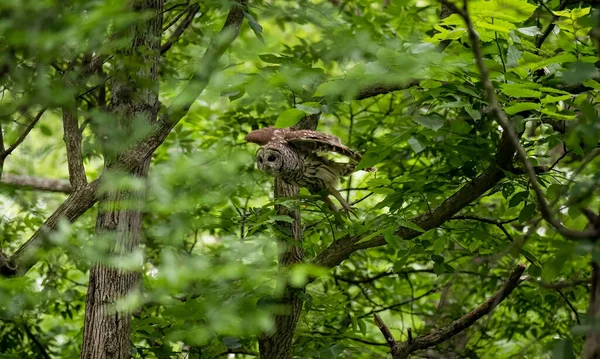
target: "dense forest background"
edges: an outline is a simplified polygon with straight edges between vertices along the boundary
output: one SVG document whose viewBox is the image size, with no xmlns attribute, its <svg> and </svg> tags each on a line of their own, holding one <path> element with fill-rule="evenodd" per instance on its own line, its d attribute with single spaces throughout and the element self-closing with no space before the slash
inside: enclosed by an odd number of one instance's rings
<svg viewBox="0 0 600 359">
<path fill-rule="evenodd" d="M 198 1 L 172 0 L 3 0 L 0 5 L 0 358 L 409 358 L 600 358 L 600 248 L 596 242 L 600 236 L 600 10 L 594 0 L 470 0 L 466 3 L 434 0 Z M 259 173 L 253 161 L 258 147 L 243 140 L 251 130 L 270 126 L 316 129 L 339 137 L 346 145 L 364 154 L 358 169 L 376 166 L 377 173 L 358 171 L 337 186 L 355 209 L 356 217 L 333 213 L 318 196 Z"/>
</svg>

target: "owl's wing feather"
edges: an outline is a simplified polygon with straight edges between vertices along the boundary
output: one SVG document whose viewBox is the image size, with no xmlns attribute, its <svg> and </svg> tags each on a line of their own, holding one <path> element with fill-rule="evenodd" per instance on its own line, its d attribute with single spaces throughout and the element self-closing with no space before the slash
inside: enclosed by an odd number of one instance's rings
<svg viewBox="0 0 600 359">
<path fill-rule="evenodd" d="M 293 145 L 299 149 L 312 152 L 335 152 L 346 156 L 355 162 L 359 162 L 362 157 L 359 153 L 354 151 L 342 144 L 340 139 L 335 136 L 311 130 L 298 130 L 296 131 L 290 131 L 285 133 L 284 137 L 285 141 Z"/>
</svg>

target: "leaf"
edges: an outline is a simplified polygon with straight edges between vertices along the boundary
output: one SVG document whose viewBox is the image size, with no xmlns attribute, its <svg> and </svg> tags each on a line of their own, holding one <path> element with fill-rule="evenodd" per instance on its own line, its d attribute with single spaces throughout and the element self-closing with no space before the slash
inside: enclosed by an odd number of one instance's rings
<svg viewBox="0 0 600 359">
<path fill-rule="evenodd" d="M 294 221 L 294 219 L 288 216 L 278 215 L 276 216 L 272 216 L 271 219 L 273 221 L 281 221 L 289 223 L 293 223 Z"/>
<path fill-rule="evenodd" d="M 262 34 L 263 28 L 255 19 L 251 14 L 244 10 L 243 13 L 247 20 L 249 25 L 259 40 L 264 41 Z"/>
<path fill-rule="evenodd" d="M 423 151 L 426 147 L 417 140 L 416 138 L 412 137 L 408 140 L 408 143 L 416 154 L 417 154 Z"/>
<path fill-rule="evenodd" d="M 298 109 L 288 109 L 283 112 L 279 115 L 277 119 L 274 127 L 279 128 L 284 128 L 293 126 L 297 124 L 300 119 L 304 117 L 305 112 Z"/>
<path fill-rule="evenodd" d="M 510 115 L 513 115 L 520 112 L 539 109 L 542 106 L 538 103 L 526 102 L 519 102 L 509 107 L 505 108 L 505 112 Z"/>
<path fill-rule="evenodd" d="M 46 136 L 52 136 L 52 132 L 53 133 L 51 128 L 45 124 L 40 124 L 39 127 L 42 133 Z"/>
<path fill-rule="evenodd" d="M 364 320 L 362 319 L 358 319 L 358 324 L 360 331 L 363 336 L 366 336 L 367 330 L 366 324 Z"/>
<path fill-rule="evenodd" d="M 518 50 L 515 46 L 511 44 L 511 45 L 508 46 L 507 55 L 507 67 L 509 68 L 517 66 L 518 64 L 519 59 L 521 59 L 522 53 L 522 52 Z"/>
<path fill-rule="evenodd" d="M 481 119 L 481 114 L 478 110 L 474 110 L 471 106 L 467 106 L 466 105 L 465 110 L 473 119 L 477 121 Z"/>
<path fill-rule="evenodd" d="M 432 254 L 431 257 L 432 261 L 434 261 L 436 263 L 444 263 L 444 258 L 441 256 L 436 254 Z"/>
<path fill-rule="evenodd" d="M 568 95 L 556 96 L 552 96 L 548 95 L 541 99 L 541 102 L 544 104 L 549 103 L 553 103 L 567 100 L 571 98 L 571 95 L 567 94 Z"/>
<path fill-rule="evenodd" d="M 552 353 L 552 359 L 574 359 L 575 357 L 573 351 L 573 345 L 570 339 L 561 339 L 556 341 Z"/>
<path fill-rule="evenodd" d="M 528 36 L 532 36 L 541 35 L 541 33 L 540 29 L 536 26 L 532 26 L 528 27 L 518 28 L 517 30 L 521 33 Z"/>
<path fill-rule="evenodd" d="M 508 96 L 520 98 L 525 97 L 539 98 L 543 94 L 539 91 L 529 89 L 519 85 L 513 84 L 501 84 L 501 91 Z"/>
<path fill-rule="evenodd" d="M 562 82 L 568 85 L 574 85 L 599 76 L 600 73 L 593 63 L 581 62 L 576 62 L 566 65 L 567 71 L 562 73 Z"/>
<path fill-rule="evenodd" d="M 587 87 L 597 90 L 600 90 L 600 83 L 597 82 L 597 81 L 590 79 L 584 80 L 582 84 Z"/>
<path fill-rule="evenodd" d="M 536 210 L 536 205 L 535 203 L 531 203 L 525 206 L 524 206 L 519 215 L 519 220 L 520 222 L 524 222 L 528 219 L 532 217 Z"/>
<path fill-rule="evenodd" d="M 543 109 L 541 112 L 547 115 L 558 119 L 565 120 L 572 120 L 576 118 L 576 115 L 570 115 L 562 114 L 552 111 L 548 109 Z"/>
<path fill-rule="evenodd" d="M 419 232 L 425 232 L 425 230 L 420 227 L 416 224 L 410 221 L 401 219 L 397 221 L 397 224 L 402 227 L 406 227 L 407 228 L 412 229 Z"/>
<path fill-rule="evenodd" d="M 526 200 L 529 194 L 527 191 L 523 191 L 515 194 L 509 201 L 509 208 L 514 207 L 518 205 L 522 202 Z"/>
<path fill-rule="evenodd" d="M 314 107 L 310 105 L 314 104 L 318 106 L 318 104 L 314 103 L 307 103 L 305 104 L 297 104 L 295 107 L 309 114 L 316 114 L 321 113 L 321 111 L 320 107 Z"/>
<path fill-rule="evenodd" d="M 376 153 L 372 152 L 368 152 L 364 154 L 362 158 L 359 162 L 356 167 L 356 171 L 375 166 L 379 161 L 379 155 Z"/>
<path fill-rule="evenodd" d="M 422 126 L 433 130 L 437 132 L 444 124 L 444 120 L 440 118 L 437 116 L 423 116 L 419 115 L 414 117 L 413 116 L 413 121 Z"/>
</svg>

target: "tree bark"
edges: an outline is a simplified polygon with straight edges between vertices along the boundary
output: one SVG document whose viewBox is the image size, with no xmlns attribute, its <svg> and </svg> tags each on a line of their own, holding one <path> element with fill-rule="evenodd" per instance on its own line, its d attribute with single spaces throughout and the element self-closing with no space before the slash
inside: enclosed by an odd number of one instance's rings
<svg viewBox="0 0 600 359">
<path fill-rule="evenodd" d="M 277 304 L 285 308 L 285 313 L 274 315 L 275 329 L 273 333 L 264 334 L 259 340 L 260 358 L 265 359 L 292 359 L 292 341 L 302 310 L 303 303 L 300 296 L 303 292 L 304 288 L 293 288 L 286 284 L 282 297 L 278 299 Z M 303 234 L 301 224 L 301 218 L 299 209 L 290 210 L 284 206 L 276 206 L 278 215 L 289 216 L 294 219 L 294 223 L 277 222 L 280 232 L 298 242 L 302 241 Z M 278 238 L 279 254 L 279 265 L 282 272 L 295 264 L 302 263 L 304 256 L 302 248 L 292 244 L 284 238 Z M 275 198 L 291 197 L 299 195 L 299 188 L 276 179 L 275 184 Z M 318 122 L 319 114 L 305 117 L 296 125 L 294 129 L 316 129 Z"/>
<path fill-rule="evenodd" d="M 133 119 L 142 117 L 150 124 L 156 121 L 159 106 L 158 95 L 158 66 L 159 66 L 163 0 L 133 0 L 131 4 L 133 11 L 140 13 L 150 11 L 155 14 L 148 21 L 139 23 L 130 30 L 131 46 L 119 54 L 112 84 L 111 112 L 118 122 L 117 130 L 122 132 L 114 137 L 123 138 L 122 134 L 131 135 L 134 130 Z M 138 283 L 139 274 L 110 266 L 104 262 L 95 264 L 90 271 L 85 317 L 81 358 L 86 359 L 126 359 L 131 357 L 130 332 L 131 314 L 113 307 L 117 299 L 130 293 Z M 112 255 L 125 256 L 137 249 L 141 236 L 142 216 L 141 211 L 146 191 L 113 187 L 100 198 L 96 227 L 96 234 L 105 241 L 111 241 L 108 252 Z M 114 153 L 111 147 L 106 147 L 105 152 L 105 173 L 120 169 L 116 158 L 120 153 Z M 146 178 L 151 158 L 147 157 L 141 164 L 128 173 L 135 177 Z M 114 139 L 104 137 L 107 146 L 116 145 Z"/>
<path fill-rule="evenodd" d="M 594 262 L 591 264 L 592 270 L 592 286 L 588 309 L 588 316 L 591 326 L 591 328 L 586 336 L 584 344 L 583 357 L 585 359 L 595 359 L 600 358 L 600 334 L 598 328 L 598 324 L 600 321 L 600 278 L 598 265 Z"/>
</svg>

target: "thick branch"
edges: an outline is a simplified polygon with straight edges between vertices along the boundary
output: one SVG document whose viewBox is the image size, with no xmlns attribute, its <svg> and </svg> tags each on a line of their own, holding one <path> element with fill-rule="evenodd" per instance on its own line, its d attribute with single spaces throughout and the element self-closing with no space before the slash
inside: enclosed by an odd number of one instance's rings
<svg viewBox="0 0 600 359">
<path fill-rule="evenodd" d="M 521 276 L 527 267 L 523 264 L 520 264 L 514 269 L 501 289 L 472 311 L 443 328 L 426 335 L 420 336 L 413 339 L 412 343 L 404 342 L 397 345 L 392 352 L 393 359 L 406 359 L 414 351 L 428 348 L 441 343 L 468 328 L 481 318 L 490 312 L 512 293 L 521 281 Z"/>
<path fill-rule="evenodd" d="M 478 35 L 475 30 L 468 13 L 467 6 L 467 1 L 465 1 L 463 10 L 456 10 L 463 18 L 467 26 L 469 35 L 472 45 L 472 49 L 475 56 L 477 66 L 481 75 L 482 84 L 487 96 L 488 103 L 492 112 L 503 129 L 503 134 L 507 134 L 512 144 L 516 150 L 517 156 L 523 164 L 537 198 L 538 208 L 543 218 L 555 228 L 560 233 L 567 238 L 592 239 L 600 237 L 600 233 L 593 229 L 581 231 L 572 230 L 565 227 L 554 216 L 551 212 L 540 185 L 534 168 L 529 160 L 528 156 L 521 144 L 518 136 L 509 119 L 497 100 L 495 90 L 489 77 L 489 73 L 482 56 Z"/>
<path fill-rule="evenodd" d="M 79 130 L 76 106 L 71 108 L 63 107 L 63 128 L 64 134 L 63 139 L 65 143 L 67 156 L 69 174 L 69 178 L 72 188 L 78 189 L 86 184 L 87 182 L 83 161 L 82 148 L 82 135 Z"/>
<path fill-rule="evenodd" d="M 17 189 L 34 190 L 63 193 L 71 193 L 72 189 L 71 185 L 68 181 L 64 180 L 43 178 L 41 177 L 24 176 L 9 174 L 5 174 L 0 181 L 0 184 L 8 186 Z"/>
<path fill-rule="evenodd" d="M 394 84 L 378 85 L 374 85 L 360 89 L 355 99 L 360 100 L 384 94 L 390 93 L 396 91 L 405 90 L 409 88 L 414 86 L 418 86 L 421 80 L 413 80 L 409 82 L 402 84 Z"/>
<path fill-rule="evenodd" d="M 502 169 L 508 167 L 514 155 L 514 150 L 507 135 L 503 134 L 496 156 L 496 163 L 471 182 L 465 185 L 431 212 L 427 212 L 410 220 L 426 231 L 439 226 L 472 202 L 496 185 L 504 176 Z M 371 233 L 360 236 L 345 236 L 328 247 L 313 260 L 314 264 L 331 268 L 340 263 L 356 250 L 385 245 L 386 241 L 381 235 L 367 241 L 359 243 L 362 239 Z M 406 227 L 401 227 L 396 230 L 395 234 L 403 239 L 412 239 L 423 233 Z"/>
</svg>

